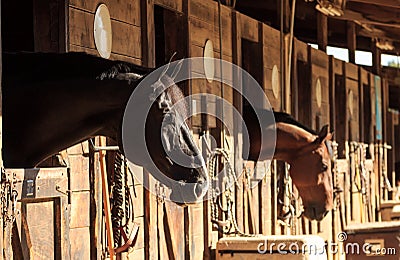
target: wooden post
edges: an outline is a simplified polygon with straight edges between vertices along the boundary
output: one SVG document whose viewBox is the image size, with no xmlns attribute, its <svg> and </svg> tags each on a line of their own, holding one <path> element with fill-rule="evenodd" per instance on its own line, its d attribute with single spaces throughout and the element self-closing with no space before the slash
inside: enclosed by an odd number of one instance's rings
<svg viewBox="0 0 400 260">
<path fill-rule="evenodd" d="M 141 41 L 142 41 L 141 45 L 142 49 L 142 64 L 149 67 L 155 67 L 155 39 L 154 16 L 154 0 L 141 0 L 140 7 L 141 5 L 141 22 L 142 36 Z"/>
<path fill-rule="evenodd" d="M 359 105 L 358 103 L 359 109 L 359 130 L 360 128 L 359 137 L 359 141 L 361 142 L 365 142 L 364 139 L 364 134 L 365 136 L 364 130 L 365 132 L 364 125 L 364 81 L 363 72 L 361 67 L 358 67 L 358 87 L 359 93 L 358 91 L 359 99 Z"/>
<path fill-rule="evenodd" d="M 336 115 L 335 110 L 336 112 L 335 99 L 335 77 L 334 64 L 334 60 L 333 56 L 329 56 L 329 93 L 330 113 L 330 123 L 331 129 L 334 128 L 335 128 L 336 122 Z M 336 141 L 336 137 L 334 134 L 334 138 Z"/>
<path fill-rule="evenodd" d="M 356 43 L 356 36 L 355 23 L 351 21 L 346 21 L 347 35 L 347 47 L 349 51 L 349 62 L 354 63 L 355 63 L 355 59 Z"/>
<path fill-rule="evenodd" d="M 317 12 L 317 36 L 318 48 L 323 51 L 326 52 L 326 50 L 328 43 L 328 17 L 320 12 Z"/>
<path fill-rule="evenodd" d="M 2 23 L 0 18 L 0 134 L 1 136 L 3 132 L 2 129 L 2 89 L 1 91 L 2 85 L 2 44 L 1 46 L 2 39 L 1 34 L 2 36 L 1 30 L 2 26 L 1 28 Z M 3 232 L 0 232 L 0 260 L 4 259 L 3 258 Z M 0 218 L 0 230 L 4 230 L 4 227 L 3 218 Z M 0 153 L 0 166 L 1 170 L 3 168 L 2 153 Z M 0 138 L 0 149 L 2 149 L 2 138 Z M 0 206 L 2 209 L 4 205 L 0 201 Z M 1 12 L 1 0 L 0 1 L 0 14 Z"/>
<path fill-rule="evenodd" d="M 373 62 L 372 67 L 372 72 L 377 75 L 380 75 L 381 73 L 381 51 L 376 45 L 376 40 L 372 40 L 374 41 L 371 41 L 372 58 Z"/>
</svg>

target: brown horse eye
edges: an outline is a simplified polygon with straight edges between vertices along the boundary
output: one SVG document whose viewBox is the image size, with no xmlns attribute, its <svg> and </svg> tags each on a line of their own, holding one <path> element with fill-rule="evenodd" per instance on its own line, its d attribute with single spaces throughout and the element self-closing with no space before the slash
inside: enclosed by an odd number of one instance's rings
<svg viewBox="0 0 400 260">
<path fill-rule="evenodd" d="M 326 171 L 328 168 L 328 166 L 324 164 L 322 166 L 322 171 Z"/>
</svg>

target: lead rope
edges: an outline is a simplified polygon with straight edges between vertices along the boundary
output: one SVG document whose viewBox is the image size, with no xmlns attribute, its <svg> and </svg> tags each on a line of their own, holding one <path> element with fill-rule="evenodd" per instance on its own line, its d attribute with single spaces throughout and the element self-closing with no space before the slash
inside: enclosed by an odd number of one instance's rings
<svg viewBox="0 0 400 260">
<path fill-rule="evenodd" d="M 129 250 L 133 245 L 133 241 L 129 241 L 131 237 L 136 235 L 138 227 L 137 223 L 131 223 L 134 219 L 133 201 L 130 188 L 129 186 L 128 175 L 130 175 L 134 194 L 136 198 L 133 173 L 130 169 L 126 158 L 118 150 L 115 155 L 114 166 L 114 180 L 112 188 L 112 222 L 114 237 L 114 246 L 117 253 L 129 251 Z"/>
<path fill-rule="evenodd" d="M 210 153 L 209 164 L 209 176 L 211 183 L 210 194 L 211 220 L 220 232 L 224 234 L 233 234 L 229 231 L 233 228 L 233 233 L 241 236 L 250 237 L 256 236 L 256 234 L 249 234 L 242 231 L 239 228 L 234 210 L 234 206 L 235 202 L 233 197 L 234 195 L 234 190 L 235 185 L 239 190 L 239 186 L 235 171 L 230 162 L 229 151 L 222 148 L 217 148 L 212 151 L 211 150 L 206 141 L 205 141 L 207 149 Z M 218 186 L 219 182 L 218 175 L 218 168 L 217 166 L 220 159 L 222 158 L 226 175 L 223 179 L 225 189 L 221 192 Z M 227 221 L 220 220 L 218 209 L 220 209 L 227 217 Z M 221 202 L 222 198 L 221 195 L 225 196 L 226 202 L 226 208 L 224 208 Z"/>
</svg>

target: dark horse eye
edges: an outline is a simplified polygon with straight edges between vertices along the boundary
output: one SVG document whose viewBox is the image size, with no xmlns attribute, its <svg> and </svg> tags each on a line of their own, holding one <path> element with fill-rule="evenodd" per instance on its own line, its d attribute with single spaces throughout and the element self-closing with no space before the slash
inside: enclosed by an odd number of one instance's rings
<svg viewBox="0 0 400 260">
<path fill-rule="evenodd" d="M 329 167 L 325 164 L 323 164 L 322 167 L 322 171 L 326 171 L 328 168 Z"/>
</svg>

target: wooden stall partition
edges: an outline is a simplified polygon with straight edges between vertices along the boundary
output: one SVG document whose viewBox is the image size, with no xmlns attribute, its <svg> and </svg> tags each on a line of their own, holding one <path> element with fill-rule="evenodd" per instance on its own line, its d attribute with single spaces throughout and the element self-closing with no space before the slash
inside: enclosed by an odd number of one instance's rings
<svg viewBox="0 0 400 260">
<path fill-rule="evenodd" d="M 241 15 L 241 53 L 241 67 L 253 77 L 262 88 L 263 84 L 263 66 L 264 62 L 263 59 L 264 55 L 263 40 L 262 23 L 244 15 Z M 249 161 L 244 164 L 246 164 L 243 178 L 244 186 L 242 191 L 243 193 L 243 209 L 244 231 L 248 233 L 256 234 L 260 233 L 260 220 L 262 217 L 260 214 L 261 198 L 259 193 L 262 188 L 259 184 L 260 178 L 256 173 L 256 167 L 260 162 L 251 162 Z M 254 99 L 259 97 L 252 96 L 252 88 L 258 87 L 243 81 L 243 91 L 244 95 Z M 244 97 L 242 100 L 243 109 L 250 106 L 249 102 Z"/>
<path fill-rule="evenodd" d="M 310 100 L 311 94 L 311 66 L 309 61 L 308 48 L 307 44 L 295 38 L 293 47 L 292 78 L 292 86 L 291 90 L 292 96 L 291 100 L 292 106 L 292 114 L 298 121 L 307 126 L 311 126 L 311 104 Z M 302 217 L 297 221 L 297 225 L 299 230 L 299 234 L 311 234 L 310 229 L 311 222 L 307 218 Z"/>
<path fill-rule="evenodd" d="M 274 111 L 281 111 L 282 107 L 281 96 L 282 98 L 281 89 L 282 84 L 281 81 L 281 65 L 280 54 L 281 50 L 280 41 L 280 32 L 277 30 L 267 25 L 263 24 L 262 23 L 263 52 L 263 62 L 264 74 L 263 87 L 271 106 Z"/>
<path fill-rule="evenodd" d="M 254 78 L 264 90 L 272 108 L 278 111 L 281 109 L 280 98 L 280 66 L 279 53 L 280 51 L 279 32 L 249 17 L 236 12 L 234 17 L 235 25 L 233 42 L 234 50 L 234 61 Z M 236 191 L 236 215 L 240 229 L 247 233 L 275 234 L 276 230 L 280 230 L 276 217 L 277 213 L 275 204 L 276 200 L 276 191 L 272 191 L 277 186 L 273 184 L 275 170 L 267 167 L 267 162 L 259 162 L 243 161 L 241 154 L 239 154 L 236 159 L 237 168 L 240 169 L 241 165 L 245 165 L 244 172 L 239 182 L 240 186 Z M 251 87 L 257 87 L 242 82 L 239 78 L 238 83 L 243 85 L 243 93 L 247 95 L 251 94 Z M 242 96 L 238 95 L 236 101 L 241 111 L 242 106 L 249 106 L 249 103 Z M 278 52 L 278 61 L 273 59 Z M 275 162 L 270 166 L 274 169 Z M 273 91 L 273 87 L 275 92 L 275 97 Z"/>
<path fill-rule="evenodd" d="M 359 123 L 359 92 L 358 69 L 356 65 L 349 63 L 344 63 L 344 69 L 346 92 L 345 91 L 346 99 L 346 115 L 347 119 L 346 121 L 348 137 L 346 146 L 348 146 L 350 165 L 350 189 L 351 197 L 350 195 L 351 213 L 351 222 L 356 223 L 362 223 L 362 211 L 361 177 L 358 165 L 359 158 L 357 157 L 358 142 L 360 138 Z"/>
<path fill-rule="evenodd" d="M 232 17 L 232 60 L 234 64 L 240 67 L 242 66 L 242 47 L 241 14 L 233 10 Z M 243 126 L 241 120 L 238 119 L 233 123 L 237 126 L 234 134 L 235 150 L 234 158 L 235 162 L 235 167 L 236 171 L 243 172 L 243 168 L 244 168 L 242 155 L 243 153 Z M 243 188 L 243 183 L 241 180 L 235 190 L 235 214 L 238 226 L 242 231 L 244 227 L 243 216 L 243 192 L 241 191 Z M 242 94 L 238 92 L 233 92 L 233 105 L 238 111 L 242 111 L 243 105 L 243 100 Z M 240 75 L 233 75 L 233 84 L 241 91 L 243 90 L 242 81 Z"/>
<path fill-rule="evenodd" d="M 193 214 L 197 220 L 199 214 L 202 216 L 201 210 L 194 210 L 190 207 L 183 208 L 172 202 L 162 198 L 167 195 L 169 188 L 162 185 L 152 177 L 150 173 L 144 170 L 144 179 L 146 186 L 157 193 L 154 194 L 142 186 L 137 186 L 143 189 L 144 199 L 144 214 L 143 216 L 144 228 L 143 248 L 138 248 L 132 259 L 139 257 L 147 259 L 159 258 L 180 259 L 189 257 L 190 251 L 190 244 L 195 236 L 199 236 L 198 231 L 202 225 L 196 221 L 193 221 Z M 141 9 L 142 47 L 143 60 L 143 64 L 150 67 L 155 66 L 161 66 L 167 63 L 175 51 L 176 53 L 174 60 L 188 57 L 188 35 L 187 12 L 187 5 L 180 1 L 171 1 L 159 0 L 157 1 L 140 1 Z M 186 95 L 190 92 L 186 84 L 182 84 L 181 89 Z M 201 243 L 196 243 L 200 249 L 196 248 L 196 253 L 203 250 Z M 142 250 L 145 255 L 140 255 Z M 191 225 L 196 225 L 193 229 Z"/>
<path fill-rule="evenodd" d="M 191 80 L 189 87 L 189 94 L 209 94 L 197 99 L 193 98 L 193 104 L 203 111 L 208 113 L 193 117 L 192 121 L 192 125 L 195 136 L 205 133 L 205 136 L 211 138 L 204 138 L 203 141 L 208 143 L 212 149 L 221 147 L 228 151 L 230 163 L 234 166 L 234 153 L 236 145 L 234 138 L 234 134 L 224 130 L 223 122 L 214 115 L 221 116 L 224 121 L 232 120 L 232 111 L 224 109 L 220 101 L 215 97 L 220 97 L 231 104 L 233 104 L 233 92 L 230 86 L 221 83 L 219 79 L 221 76 L 229 82 L 232 82 L 232 71 L 221 70 L 220 64 L 217 61 L 214 65 L 214 76 L 212 80 L 200 79 Z M 233 33 L 232 24 L 232 9 L 222 5 L 219 7 L 217 2 L 194 0 L 187 2 L 188 44 L 188 57 L 204 57 L 206 52 L 208 56 L 216 58 L 220 58 L 231 63 L 233 58 L 232 47 L 232 37 Z M 188 227 L 190 240 L 188 251 L 188 257 L 192 258 L 201 257 L 207 259 L 212 258 L 215 251 L 216 243 L 222 235 L 211 221 L 211 206 L 210 201 L 206 201 L 203 205 L 197 205 L 189 208 L 187 216 L 189 220 Z M 204 68 L 194 72 L 198 76 L 205 76 Z M 218 215 L 223 221 L 227 217 L 223 212 L 219 210 Z M 205 48 L 206 42 L 210 48 L 205 52 Z M 220 160 L 219 167 L 223 165 L 223 160 Z M 212 139 L 216 141 L 212 145 L 210 141 Z M 220 175 L 218 180 L 222 180 Z M 226 206 L 224 201 L 221 202 Z"/>
<path fill-rule="evenodd" d="M 311 94 L 309 98 L 311 105 L 311 114 L 310 112 L 311 123 L 310 127 L 318 131 L 325 125 L 330 123 L 330 110 L 329 79 L 329 57 L 325 52 L 315 49 L 308 45 L 308 51 L 310 66 L 310 80 Z M 311 233 L 320 235 L 322 237 L 326 240 L 331 239 L 332 235 L 332 211 L 320 222 L 312 221 L 312 228 Z"/>
<path fill-rule="evenodd" d="M 282 94 L 283 84 L 281 81 L 282 77 L 280 53 L 282 48 L 280 40 L 280 32 L 273 28 L 265 24 L 260 24 L 259 42 L 262 42 L 262 51 L 263 59 L 262 63 L 263 71 L 263 76 L 262 85 L 271 107 L 275 111 L 282 111 Z M 260 216 L 260 220 L 263 224 L 262 234 L 269 235 L 280 233 L 280 229 L 278 219 L 278 188 L 277 184 L 278 168 L 276 162 L 271 162 L 269 170 L 266 171 L 264 179 L 265 183 L 260 188 L 261 193 L 260 200 L 261 209 Z"/>
<path fill-rule="evenodd" d="M 335 132 L 333 136 L 333 142 L 337 145 L 335 124 L 336 126 L 336 117 L 335 86 L 336 82 L 335 81 L 337 73 L 341 73 L 341 69 L 335 66 L 335 59 L 333 56 L 329 56 L 329 94 L 330 126 Z M 343 227 L 345 226 L 344 209 L 344 203 L 343 192 L 337 192 L 334 197 L 334 202 L 332 212 L 332 221 L 331 223 L 332 231 L 331 242 L 338 242 L 336 234 L 342 231 Z M 334 158 L 336 159 L 332 168 L 332 175 L 333 185 L 334 189 L 343 189 L 345 172 L 347 171 L 347 167 L 339 167 L 339 158 Z M 339 259 L 338 255 L 334 254 L 332 259 Z M 340 168 L 345 169 L 345 171 L 339 171 Z M 342 164 L 346 163 L 345 160 Z"/>
<path fill-rule="evenodd" d="M 329 59 L 325 52 L 320 51 L 313 48 L 310 46 L 307 48 L 309 49 L 311 72 L 311 82 L 310 80 L 311 88 L 311 123 L 310 127 L 319 131 L 325 124 L 329 124 L 330 120 L 329 99 Z"/>
</svg>

